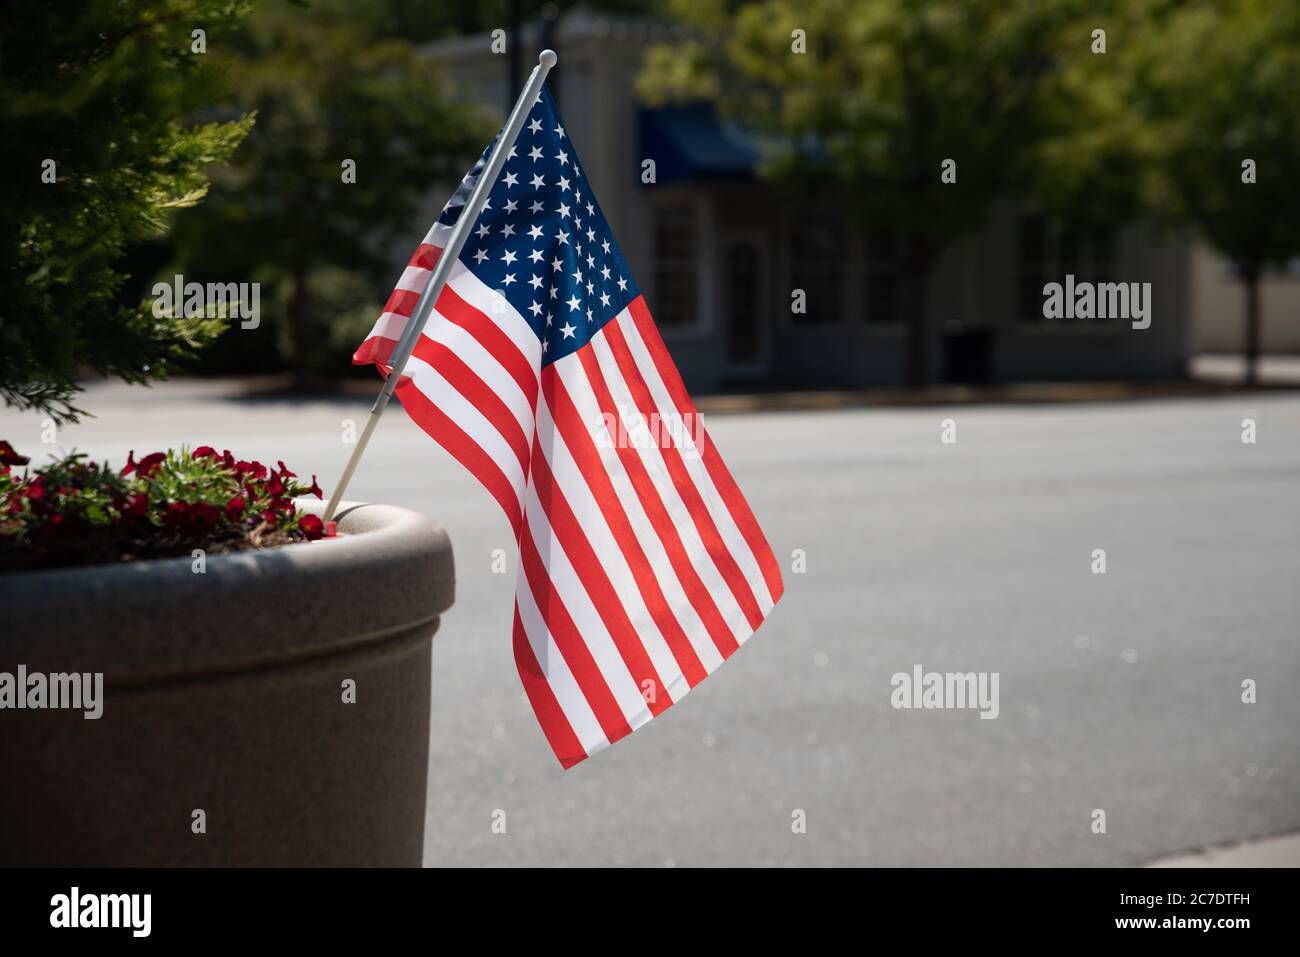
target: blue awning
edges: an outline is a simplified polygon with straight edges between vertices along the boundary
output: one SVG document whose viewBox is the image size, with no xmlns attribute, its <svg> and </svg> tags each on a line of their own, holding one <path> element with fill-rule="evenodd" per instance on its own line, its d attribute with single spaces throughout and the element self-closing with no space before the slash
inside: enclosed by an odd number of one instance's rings
<svg viewBox="0 0 1300 957">
<path fill-rule="evenodd" d="M 719 119 L 710 103 L 700 103 L 640 109 L 638 118 L 641 156 L 655 160 L 657 184 L 696 180 L 753 180 L 759 157 L 757 145 L 752 136 L 736 124 Z"/>
</svg>

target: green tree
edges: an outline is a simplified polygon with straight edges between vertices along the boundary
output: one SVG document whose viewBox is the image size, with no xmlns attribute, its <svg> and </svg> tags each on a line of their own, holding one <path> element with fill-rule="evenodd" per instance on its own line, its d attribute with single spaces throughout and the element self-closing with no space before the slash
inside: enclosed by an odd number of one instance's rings
<svg viewBox="0 0 1300 957">
<path fill-rule="evenodd" d="M 0 393 L 7 405 L 43 411 L 58 420 L 76 420 L 77 374 L 86 367 L 134 382 L 158 378 L 218 331 L 221 321 L 209 317 L 156 316 L 143 301 L 145 277 L 130 274 L 122 264 L 133 246 L 165 234 L 174 210 L 197 203 L 207 190 L 206 168 L 229 157 L 251 126 L 251 118 L 199 123 L 193 119 L 214 97 L 213 75 L 202 54 L 191 52 L 195 28 L 219 37 L 245 13 L 245 4 L 226 0 L 55 0 L 28 5 L 6 17 L 0 31 L 0 174 L 6 184 L 5 202 L 0 205 Z"/>
<path fill-rule="evenodd" d="M 706 97 L 717 100 L 723 111 L 756 130 L 767 145 L 762 172 L 773 181 L 828 191 L 840 202 L 857 206 L 870 222 L 882 224 L 901 241 L 914 312 L 908 334 L 909 382 L 924 385 L 930 364 L 924 320 L 926 287 L 948 243 L 983 220 L 992 199 L 1018 190 L 1035 175 L 1031 163 L 1051 133 L 1070 87 L 1063 83 L 1065 61 L 1088 53 L 1088 31 L 1078 32 L 1084 4 L 1075 0 L 908 0 L 763 0 L 744 4 L 725 0 L 676 0 L 673 12 L 694 31 L 691 40 L 650 51 L 639 87 L 648 101 Z M 956 182 L 942 182 L 942 163 L 955 161 Z M 807 52 L 795 52 L 801 36 Z"/>
<path fill-rule="evenodd" d="M 1262 325 L 1258 285 L 1265 268 L 1300 255 L 1300 18 L 1300 5 L 1269 0 L 1207 0 L 1193 4 L 1152 4 L 1155 29 L 1136 30 L 1131 37 L 1132 50 L 1121 59 L 1135 126 L 1148 129 L 1156 174 L 1152 188 L 1151 204 L 1166 216 L 1191 223 L 1216 250 L 1232 261 L 1244 288 L 1246 311 L 1244 343 L 1248 382 L 1255 383 Z"/>
<path fill-rule="evenodd" d="M 431 194 L 436 183 L 455 183 L 490 137 L 493 125 L 465 107 L 449 92 L 435 64 L 404 40 L 380 36 L 390 4 L 377 0 L 323 0 L 306 9 L 281 3 L 261 6 L 246 30 L 211 54 L 229 74 L 231 112 L 256 111 L 259 122 L 233 165 L 216 178 L 209 202 L 177 232 L 180 268 L 201 281 L 252 279 L 263 283 L 261 330 L 230 329 L 219 348 L 276 351 L 294 370 L 298 386 L 308 386 L 348 368 L 348 357 L 373 322 L 392 283 L 393 250 L 434 217 L 443 197 Z"/>
</svg>

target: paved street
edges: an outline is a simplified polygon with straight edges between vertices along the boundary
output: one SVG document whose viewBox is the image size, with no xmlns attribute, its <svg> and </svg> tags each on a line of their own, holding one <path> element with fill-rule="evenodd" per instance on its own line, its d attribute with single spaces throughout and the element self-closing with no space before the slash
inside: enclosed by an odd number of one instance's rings
<svg viewBox="0 0 1300 957">
<path fill-rule="evenodd" d="M 662 717 L 570 772 L 560 771 L 524 698 L 510 653 L 512 575 L 492 574 L 492 551 L 512 548 L 508 526 L 485 491 L 393 407 L 380 428 L 348 497 L 408 506 L 436 516 L 450 531 L 458 564 L 458 599 L 436 639 L 427 864 L 614 864 L 1123 865 L 1300 828 L 1300 394 L 1124 403 L 763 413 L 711 417 L 709 428 L 786 568 L 787 594 L 761 632 L 715 675 Z M 218 383 L 185 383 L 149 390 L 97 386 L 85 399 L 98 418 L 61 431 L 58 444 L 115 460 L 175 443 L 208 443 L 318 474 L 327 491 L 346 459 L 342 420 L 363 421 L 368 400 L 292 402 L 227 398 Z M 975 711 L 902 711 L 890 707 L 890 676 L 919 664 L 927 671 L 1000 673 L 1000 715 L 983 721 Z M 0 410 L 0 438 L 41 459 L 39 417 Z M 1241 421 L 1249 415 L 1258 422 L 1258 444 L 1241 443 Z M 941 419 L 956 419 L 957 445 L 940 444 Z M 1089 572 L 1095 548 L 1106 549 L 1107 575 Z M 1091 833 L 1092 810 L 1105 809 L 1107 834 Z M 1241 684 L 1258 681 L 1258 703 L 1242 704 Z M 788 572 L 795 549 L 806 551 L 806 574 Z M 794 811 L 806 812 L 807 833 L 791 833 Z M 496 809 L 506 811 L 507 834 L 490 829 Z"/>
</svg>

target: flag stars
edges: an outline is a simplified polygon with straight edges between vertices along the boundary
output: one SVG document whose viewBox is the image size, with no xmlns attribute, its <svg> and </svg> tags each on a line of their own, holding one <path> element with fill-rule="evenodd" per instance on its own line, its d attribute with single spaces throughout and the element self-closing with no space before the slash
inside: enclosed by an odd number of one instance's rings
<svg viewBox="0 0 1300 957">
<path fill-rule="evenodd" d="M 559 272 L 563 267 L 563 261 L 557 256 L 552 262 L 553 271 Z"/>
<path fill-rule="evenodd" d="M 474 254 L 473 258 L 480 264 L 489 258 L 485 250 L 480 249 Z"/>
<path fill-rule="evenodd" d="M 540 174 L 535 174 L 530 181 L 534 189 L 539 189 L 545 185 L 544 177 Z"/>
<path fill-rule="evenodd" d="M 611 249 L 610 245 L 608 240 L 602 240 L 602 249 L 606 254 L 610 253 Z"/>
<path fill-rule="evenodd" d="M 531 160 L 536 161 L 542 158 L 542 147 L 534 146 L 530 151 L 529 155 Z"/>
<path fill-rule="evenodd" d="M 573 338 L 576 331 L 576 327 L 566 323 L 560 330 L 563 334 L 564 338 Z"/>
<path fill-rule="evenodd" d="M 508 223 L 503 226 L 502 233 L 503 237 L 511 237 L 514 233 L 514 226 Z"/>
<path fill-rule="evenodd" d="M 534 274 L 530 278 L 529 282 L 532 287 L 536 289 L 541 289 L 542 281 L 541 277 Z"/>
<path fill-rule="evenodd" d="M 533 301 L 529 308 L 534 316 L 541 316 L 542 308 L 539 302 Z"/>
<path fill-rule="evenodd" d="M 530 212 L 534 213 L 538 213 L 543 211 L 543 204 L 539 201 L 534 201 L 530 206 Z"/>
<path fill-rule="evenodd" d="M 562 140 L 565 136 L 565 132 L 562 126 L 557 124 L 554 131 L 558 136 Z"/>
<path fill-rule="evenodd" d="M 556 234 L 555 239 L 562 244 L 568 244 L 569 238 L 569 234 L 560 229 Z"/>
<path fill-rule="evenodd" d="M 570 311 L 575 311 L 579 308 L 581 304 L 575 294 L 566 304 L 570 307 Z"/>
<path fill-rule="evenodd" d="M 620 277 L 617 284 L 620 291 L 626 291 L 627 285 L 627 281 L 624 277 Z"/>
<path fill-rule="evenodd" d="M 601 305 L 607 307 L 610 305 L 610 297 L 608 293 L 602 291 L 600 297 Z"/>
<path fill-rule="evenodd" d="M 507 274 L 503 280 L 503 285 L 507 286 L 507 287 L 517 281 L 514 274 Z"/>
<path fill-rule="evenodd" d="M 568 163 L 568 157 L 567 153 L 561 150 L 556 154 L 556 158 L 563 165 Z"/>
<path fill-rule="evenodd" d="M 543 232 L 541 227 L 535 224 L 529 229 L 528 234 L 531 239 L 537 239 L 541 237 Z"/>
<path fill-rule="evenodd" d="M 539 119 L 533 118 L 529 124 L 529 131 L 532 133 L 537 133 L 542 131 L 542 124 Z"/>
<path fill-rule="evenodd" d="M 561 176 L 558 184 L 562 190 L 567 191 L 570 189 L 570 182 L 567 177 Z"/>
<path fill-rule="evenodd" d="M 556 210 L 562 217 L 566 218 L 570 216 L 570 207 L 564 203 L 560 203 Z"/>
<path fill-rule="evenodd" d="M 491 231 L 489 227 L 485 223 L 481 223 L 475 233 L 480 237 L 485 237 L 489 235 Z"/>
<path fill-rule="evenodd" d="M 539 249 L 535 249 L 530 252 L 529 257 L 532 262 L 539 263 L 543 261 L 543 252 Z"/>
<path fill-rule="evenodd" d="M 601 273 L 603 279 L 607 281 L 611 278 L 611 273 L 608 266 L 602 266 Z"/>
<path fill-rule="evenodd" d="M 507 188 L 517 185 L 518 181 L 517 175 L 512 172 L 508 172 L 504 178 L 504 182 Z M 513 156 L 514 151 L 512 147 L 511 154 Z"/>
<path fill-rule="evenodd" d="M 517 258 L 516 253 L 510 250 L 506 250 L 503 252 L 502 261 L 506 264 L 511 264 L 515 262 Z"/>
</svg>

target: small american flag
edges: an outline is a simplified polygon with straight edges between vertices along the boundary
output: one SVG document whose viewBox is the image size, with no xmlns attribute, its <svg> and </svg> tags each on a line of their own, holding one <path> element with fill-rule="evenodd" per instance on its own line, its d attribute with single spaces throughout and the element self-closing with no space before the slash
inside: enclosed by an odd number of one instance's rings
<svg viewBox="0 0 1300 957">
<path fill-rule="evenodd" d="M 395 393 L 413 420 L 476 476 L 501 506 L 520 548 L 513 631 L 515 660 L 527 695 L 558 760 L 567 769 L 636 729 L 685 695 L 753 634 L 784 591 L 779 567 L 750 509 L 707 435 L 593 195 L 552 99 L 544 87 L 516 141 L 402 375 Z M 499 136 L 465 178 L 416 252 L 354 363 L 374 363 L 388 376 L 390 356 Z"/>
</svg>

